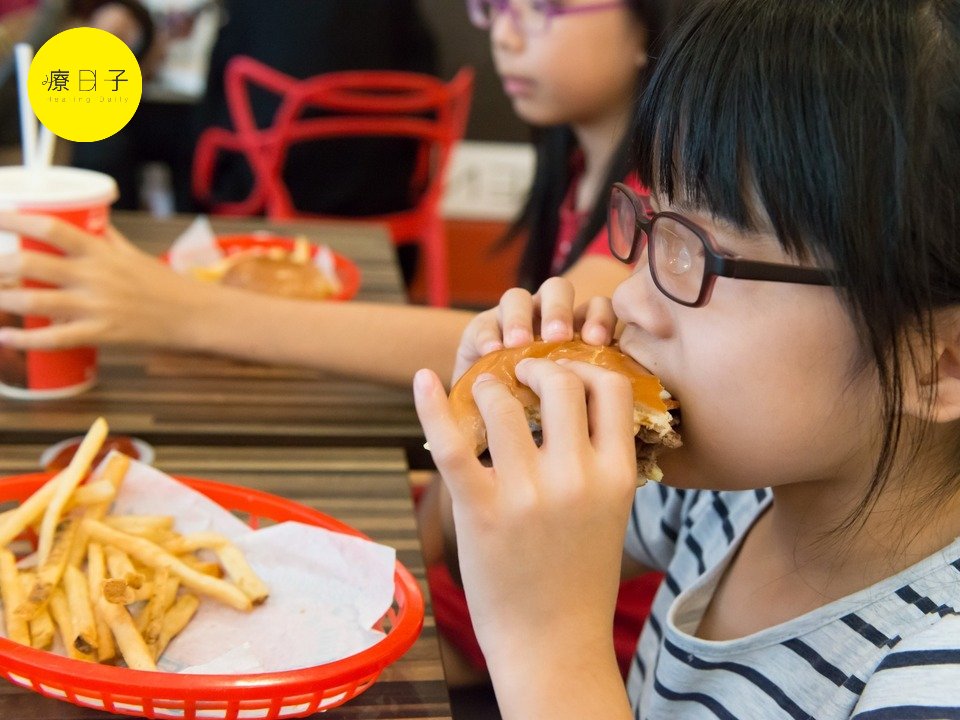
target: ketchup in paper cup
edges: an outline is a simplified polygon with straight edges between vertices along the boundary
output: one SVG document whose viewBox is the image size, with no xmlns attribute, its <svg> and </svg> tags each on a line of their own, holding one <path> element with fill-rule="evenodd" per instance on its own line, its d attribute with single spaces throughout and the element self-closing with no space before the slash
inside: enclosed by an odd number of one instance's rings
<svg viewBox="0 0 960 720">
<path fill-rule="evenodd" d="M 146 464 L 152 464 L 155 457 L 155 452 L 152 446 L 140 439 L 122 435 L 111 435 L 107 437 L 92 463 L 91 467 L 96 467 L 100 462 L 110 451 L 115 450 Z M 77 436 L 59 442 L 45 449 L 40 458 L 40 467 L 46 472 L 56 472 L 67 466 L 79 447 L 83 437 Z"/>
</svg>

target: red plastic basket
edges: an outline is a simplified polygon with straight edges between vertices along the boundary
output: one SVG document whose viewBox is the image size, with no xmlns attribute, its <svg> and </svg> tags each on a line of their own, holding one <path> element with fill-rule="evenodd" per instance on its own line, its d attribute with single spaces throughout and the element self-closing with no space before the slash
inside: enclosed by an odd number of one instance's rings
<svg viewBox="0 0 960 720">
<path fill-rule="evenodd" d="M 186 720 L 259 718 L 270 720 L 305 716 L 341 705 L 370 687 L 385 667 L 403 655 L 418 638 L 424 619 L 424 602 L 418 584 L 408 570 L 396 562 L 394 603 L 379 624 L 386 636 L 369 649 L 336 662 L 292 671 L 238 675 L 190 675 L 141 671 L 83 662 L 24 646 L 0 637 L 0 674 L 8 680 L 46 696 L 113 713 L 154 718 L 182 718 Z M 178 480 L 239 515 L 256 529 L 265 520 L 281 522 L 292 520 L 355 536 L 367 537 L 358 531 L 322 513 L 271 494 L 212 481 L 177 476 Z M 24 500 L 53 474 L 37 473 L 0 479 L 0 502 Z"/>
</svg>

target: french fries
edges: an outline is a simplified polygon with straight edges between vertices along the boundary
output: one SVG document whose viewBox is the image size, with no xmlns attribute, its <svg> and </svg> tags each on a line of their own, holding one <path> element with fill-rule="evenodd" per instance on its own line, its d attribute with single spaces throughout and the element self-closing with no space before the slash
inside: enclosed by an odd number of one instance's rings
<svg viewBox="0 0 960 720">
<path fill-rule="evenodd" d="M 167 550 L 177 553 L 183 553 L 206 548 L 214 551 L 227 575 L 256 606 L 266 600 L 269 594 L 269 589 L 254 573 L 240 550 L 221 534 L 206 532 L 182 536 L 165 544 Z"/>
<path fill-rule="evenodd" d="M 98 640 L 98 660 L 103 663 L 114 658 L 116 654 L 116 647 L 112 633 L 102 613 L 97 611 L 98 605 L 103 596 L 102 585 L 105 579 L 106 568 L 103 549 L 99 544 L 90 542 L 87 549 L 88 555 L 87 569 L 90 600 L 95 612 Z"/>
<path fill-rule="evenodd" d="M 55 484 L 53 496 L 42 517 L 38 545 L 38 553 L 41 564 L 46 561 L 52 550 L 55 533 L 59 526 L 61 515 L 70 497 L 89 470 L 92 461 L 107 435 L 107 422 L 102 418 L 98 418 L 88 431 L 67 467 L 51 481 Z"/>
<path fill-rule="evenodd" d="M 143 585 L 144 579 L 143 574 L 137 571 L 129 557 L 125 552 L 114 546 L 107 546 L 105 551 L 106 555 L 106 562 L 110 578 L 122 580 L 127 585 L 134 589 L 138 589 Z"/>
<path fill-rule="evenodd" d="M 110 456 L 100 481 L 113 489 L 114 496 L 129 468 L 130 458 L 118 453 Z M 89 541 L 89 537 L 81 526 L 78 542 L 73 546 L 68 561 L 68 565 L 78 567 L 86 555 L 86 548 Z M 81 517 L 97 520 L 103 519 L 109 509 L 109 501 L 87 505 Z"/>
<path fill-rule="evenodd" d="M 91 662 L 95 659 L 92 655 L 81 652 L 75 644 L 75 635 L 68 601 L 62 589 L 58 587 L 52 590 L 49 602 L 50 613 L 57 626 L 63 644 L 69 657 L 80 660 Z"/>
<path fill-rule="evenodd" d="M 100 599 L 97 608 L 113 634 L 117 644 L 129 668 L 144 670 L 157 670 L 153 657 L 125 607 Z"/>
<path fill-rule="evenodd" d="M 57 631 L 48 609 L 43 609 L 29 623 L 32 647 L 40 649 L 46 649 L 50 647 Z M 34 579 L 32 572 L 20 572 L 21 585 L 25 597 L 32 587 Z"/>
<path fill-rule="evenodd" d="M 49 650 L 57 634 L 68 657 L 89 662 L 122 662 L 133 669 L 156 670 L 156 663 L 173 638 L 184 629 L 196 613 L 203 594 L 240 611 L 248 611 L 268 598 L 269 590 L 250 567 L 240 550 L 222 535 L 212 533 L 178 534 L 173 516 L 109 515 L 110 506 L 129 468 L 129 457 L 113 453 L 95 481 L 83 484 L 109 429 L 102 417 L 93 423 L 70 464 L 37 490 L 18 507 L 0 515 L 0 598 L 7 637 L 20 644 Z M 37 552 L 27 571 L 20 569 L 10 545 L 30 527 L 37 529 Z M 209 557 L 197 557 L 196 551 L 211 551 Z"/>
<path fill-rule="evenodd" d="M 252 609 L 252 601 L 239 587 L 197 571 L 149 540 L 117 531 L 99 522 L 84 519 L 84 525 L 91 538 L 105 544 L 112 544 L 147 566 L 156 569 L 165 568 L 180 578 L 184 585 L 203 594 L 209 595 L 238 610 L 245 611 Z"/>
<path fill-rule="evenodd" d="M 86 577 L 81 571 L 69 565 L 65 570 L 64 577 L 64 588 L 70 614 L 74 648 L 85 655 L 90 655 L 96 653 L 98 646 L 98 635 Z"/>
<path fill-rule="evenodd" d="M 194 615 L 199 605 L 199 600 L 195 595 L 184 594 L 179 596 L 167 613 L 163 617 L 158 640 L 155 649 L 155 657 L 159 657 L 173 638 L 180 633 Z"/>
<path fill-rule="evenodd" d="M 27 646 L 31 646 L 31 635 L 28 621 L 15 612 L 16 608 L 24 601 L 25 597 L 13 553 L 6 549 L 0 549 L 0 597 L 3 603 L 4 613 L 4 619 L 8 637 L 16 642 Z"/>
<path fill-rule="evenodd" d="M 51 593 L 58 585 L 66 568 L 72 545 L 77 533 L 77 524 L 75 518 L 70 517 L 62 521 L 56 529 L 52 548 L 46 560 L 42 561 L 32 588 L 27 597 L 14 611 L 19 616 L 28 621 L 34 619 L 46 606 L 50 599 Z"/>
</svg>

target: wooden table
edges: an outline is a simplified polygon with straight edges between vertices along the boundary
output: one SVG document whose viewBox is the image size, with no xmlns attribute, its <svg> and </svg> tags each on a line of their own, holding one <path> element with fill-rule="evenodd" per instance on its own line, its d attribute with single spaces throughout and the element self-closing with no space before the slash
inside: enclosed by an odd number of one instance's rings
<svg viewBox="0 0 960 720">
<path fill-rule="evenodd" d="M 166 442 L 211 444 L 227 442 L 346 445 L 404 447 L 417 467 L 426 464 L 421 427 L 414 411 L 411 390 L 352 380 L 319 371 L 261 366 L 221 358 L 124 348 L 106 348 L 100 352 L 100 381 L 96 387 L 78 397 L 62 401 L 26 402 L 0 398 L 0 442 L 50 442 L 83 432 L 97 415 L 105 415 L 120 429 L 155 443 Z M 375 302 L 401 303 L 406 299 L 393 248 L 386 230 L 372 224 L 316 223 L 270 224 L 271 230 L 323 242 L 356 262 L 363 275 L 358 299 Z M 118 228 L 145 250 L 160 256 L 194 218 L 184 216 L 161 220 L 139 213 L 117 213 L 113 219 Z M 265 229 L 261 220 L 212 218 L 217 233 L 238 233 Z"/>
<path fill-rule="evenodd" d="M 101 354 L 101 382 L 97 388 L 76 398 L 43 403 L 0 399 L 0 476 L 37 471 L 40 452 L 48 444 L 85 431 L 96 415 L 105 415 L 114 431 L 143 437 L 157 449 L 156 466 L 169 473 L 212 479 L 265 490 L 318 508 L 398 550 L 398 558 L 415 576 L 428 597 L 408 482 L 408 464 L 403 448 L 423 444 L 409 392 L 307 371 L 271 368 L 213 358 L 127 349 L 110 349 Z M 405 656 L 387 669 L 369 690 L 343 706 L 319 715 L 326 719 L 450 719 L 451 715 L 431 608 L 428 601 L 423 634 Z M 405 296 L 387 234 L 375 227 L 322 224 L 270 228 L 309 236 L 351 257 L 363 271 L 362 299 L 401 303 Z M 50 699 L 0 680 L 0 718 L 7 720 L 97 720 L 114 716 Z M 117 213 L 115 224 L 148 251 L 160 254 L 189 222 L 190 217 L 160 221 L 137 214 Z M 265 227 L 259 220 L 213 221 L 217 232 L 242 232 Z"/>
</svg>

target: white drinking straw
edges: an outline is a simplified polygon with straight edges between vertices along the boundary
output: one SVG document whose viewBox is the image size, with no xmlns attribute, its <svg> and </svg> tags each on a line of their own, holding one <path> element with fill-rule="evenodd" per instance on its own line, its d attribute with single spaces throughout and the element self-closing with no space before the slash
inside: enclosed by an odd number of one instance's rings
<svg viewBox="0 0 960 720">
<path fill-rule="evenodd" d="M 49 167 L 53 162 L 53 158 L 55 149 L 56 135 L 52 132 L 44 125 L 40 123 L 38 147 L 36 158 L 39 167 Z"/>
<path fill-rule="evenodd" d="M 21 126 L 21 140 L 23 160 L 23 164 L 29 167 L 37 167 L 37 121 L 30 104 L 27 86 L 27 79 L 29 68 L 33 58 L 33 49 L 28 43 L 17 43 L 14 48 L 18 83 L 18 101 Z"/>
</svg>

